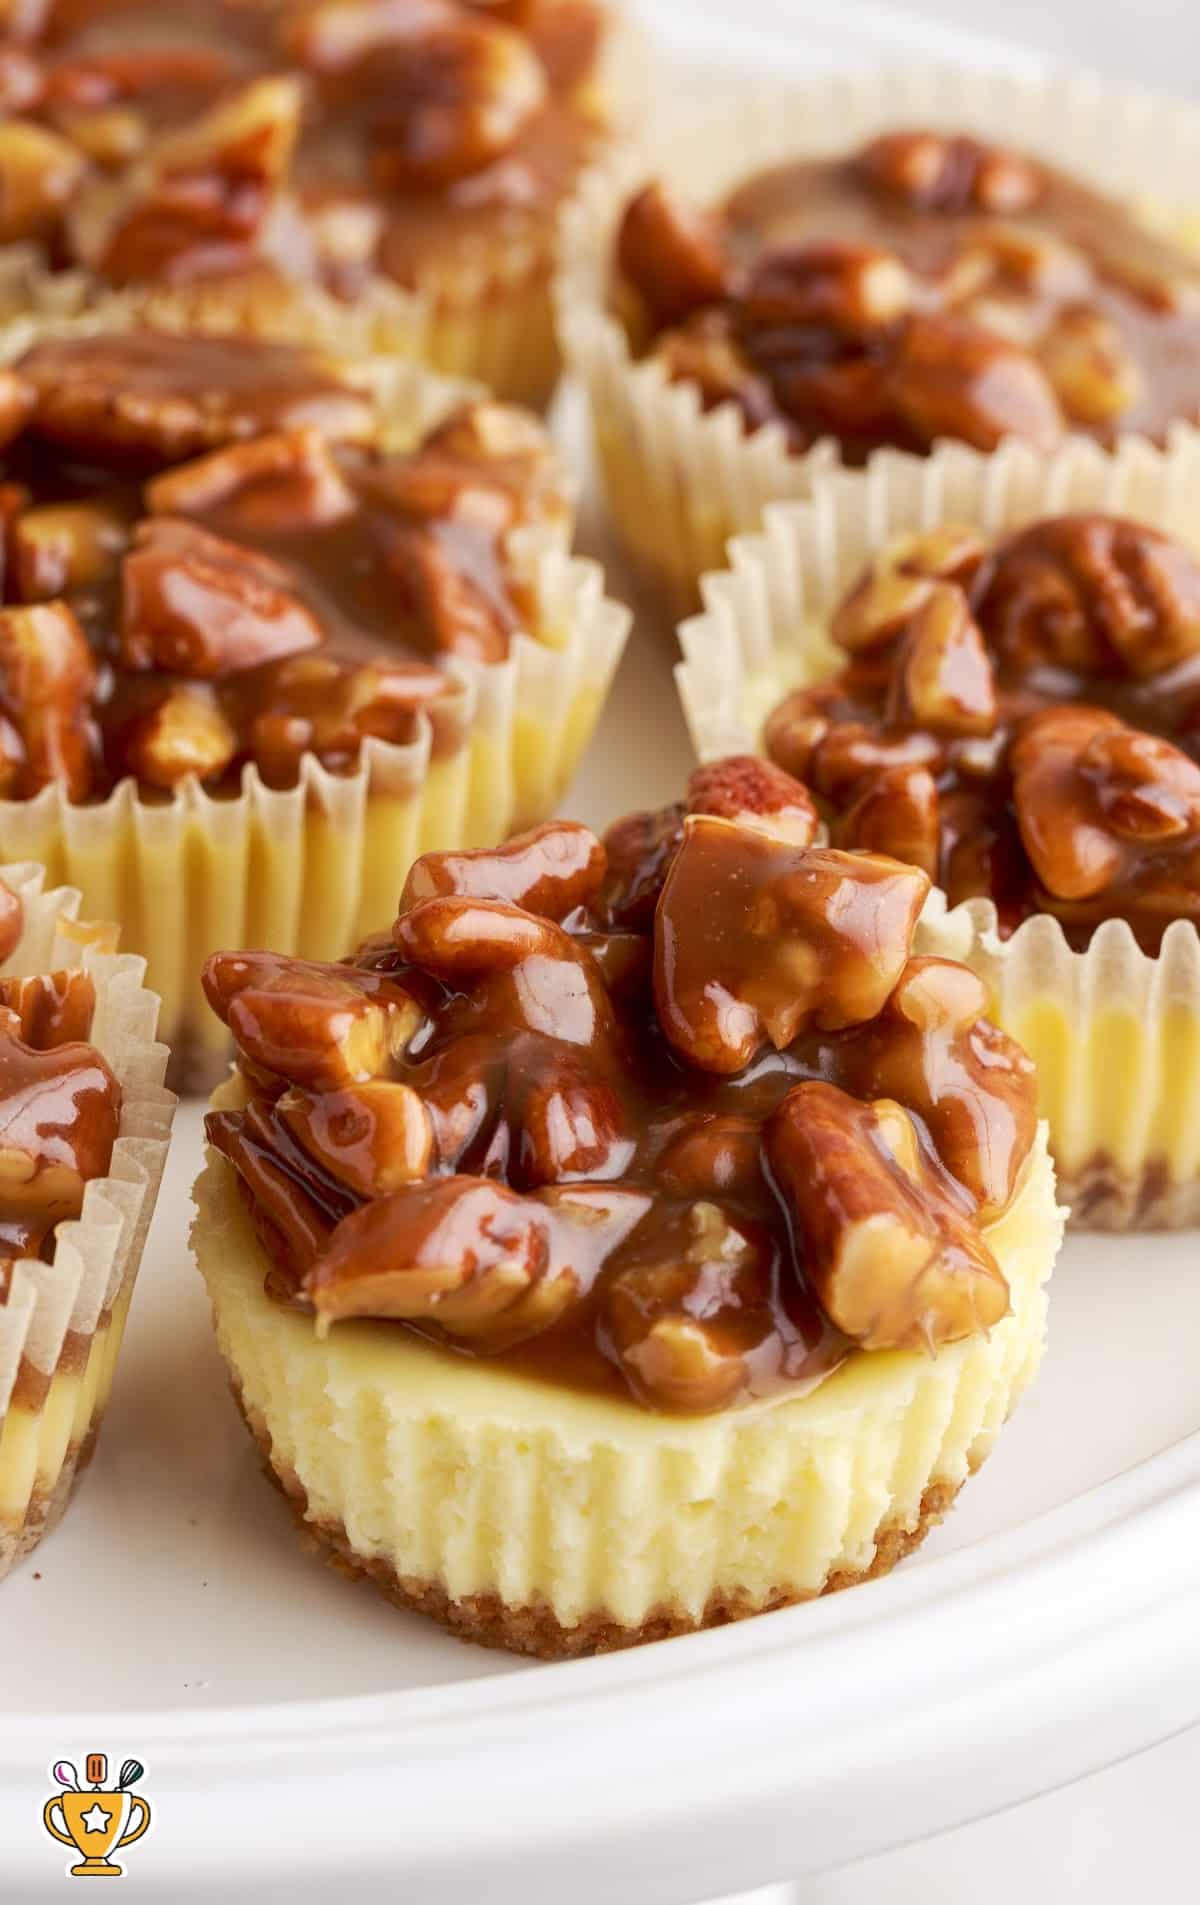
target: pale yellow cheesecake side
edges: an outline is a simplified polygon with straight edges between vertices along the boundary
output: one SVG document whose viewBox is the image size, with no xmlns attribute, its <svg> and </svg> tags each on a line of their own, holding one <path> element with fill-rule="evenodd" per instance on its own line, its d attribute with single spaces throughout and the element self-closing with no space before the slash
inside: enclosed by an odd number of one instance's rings
<svg viewBox="0 0 1200 1905">
<path fill-rule="evenodd" d="M 338 1323 L 322 1341 L 309 1317 L 281 1308 L 263 1292 L 266 1265 L 228 1164 L 213 1154 L 197 1185 L 193 1242 L 236 1395 L 274 1473 L 311 1529 L 346 1567 L 372 1575 L 394 1599 L 433 1614 L 467 1636 L 550 1656 L 584 1652 L 711 1624 L 817 1594 L 887 1567 L 912 1547 L 984 1457 L 1042 1356 L 1047 1283 L 1064 1226 L 1042 1131 L 1013 1205 L 985 1234 L 1011 1285 L 1012 1313 L 989 1333 L 927 1354 L 860 1352 L 816 1390 L 703 1417 L 672 1416 L 542 1383 L 496 1362 L 453 1355 L 392 1324 Z"/>
</svg>

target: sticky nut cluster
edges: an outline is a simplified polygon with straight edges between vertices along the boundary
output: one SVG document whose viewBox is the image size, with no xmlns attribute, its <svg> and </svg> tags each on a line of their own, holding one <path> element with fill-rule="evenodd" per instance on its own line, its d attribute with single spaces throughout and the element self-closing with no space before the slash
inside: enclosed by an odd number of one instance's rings
<svg viewBox="0 0 1200 1905">
<path fill-rule="evenodd" d="M 565 514 L 562 485 L 542 426 L 516 409 L 480 401 L 454 413 L 407 456 L 378 450 L 379 406 L 358 372 L 309 348 L 147 333 L 44 340 L 0 378 L 0 428 L 7 480 L 0 484 L 5 557 L 0 627 L 0 797 L 27 798 L 56 781 L 77 801 L 104 796 L 124 775 L 166 791 L 192 776 L 212 787 L 234 784 L 249 761 L 273 787 L 294 784 L 306 754 L 338 772 L 352 769 L 366 740 L 409 741 L 419 712 L 446 698 L 445 659 L 501 660 L 529 607 L 508 544 L 514 528 Z"/>
<path fill-rule="evenodd" d="M 797 450 L 832 435 L 852 462 L 885 443 L 921 452 L 946 437 L 989 451 L 1010 436 L 1044 447 L 1072 428 L 1108 437 L 1137 413 L 1139 426 L 1158 431 L 1157 399 L 1139 413 L 1146 389 L 1147 324 L 1157 310 L 1177 367 L 1181 349 L 1196 362 L 1190 406 L 1200 413 L 1200 278 L 1164 250 L 1148 261 L 1146 234 L 1127 241 L 1125 213 L 1016 152 L 969 138 L 917 130 L 881 135 L 849 159 L 795 166 L 789 201 L 804 218 L 802 234 L 776 240 L 745 207 L 753 182 L 722 211 L 700 212 L 657 182 L 644 187 L 625 210 L 615 246 L 619 290 L 638 342 L 649 341 L 671 379 L 694 383 L 707 407 L 733 401 L 749 428 L 780 420 Z M 777 207 L 784 190 L 777 184 L 768 196 Z"/>
<path fill-rule="evenodd" d="M 849 659 L 832 681 L 790 695 L 768 719 L 764 735 L 770 756 L 811 786 L 838 845 L 896 855 L 946 887 L 951 899 L 994 897 L 1006 929 L 1033 911 L 1053 911 L 1072 935 L 1086 939 L 1101 919 L 1124 916 L 1150 950 L 1172 919 L 1200 915 L 1200 564 L 1183 548 L 1155 531 L 1122 518 L 1093 514 L 1039 520 L 988 549 L 975 531 L 952 525 L 887 544 L 840 602 L 831 629 Z"/>
<path fill-rule="evenodd" d="M 937 1346 L 993 1325 L 1008 1311 L 1008 1292 L 985 1229 L 1010 1203 L 1035 1132 L 1034 1082 L 1028 1060 L 987 1018 L 984 987 L 962 966 L 910 956 L 913 930 L 929 881 L 910 866 L 815 846 L 817 815 L 803 788 L 778 768 L 746 758 L 699 770 L 680 806 L 623 820 L 602 840 L 574 822 L 553 822 L 493 850 L 426 854 L 410 871 L 395 925 L 342 965 L 311 965 L 263 952 L 216 954 L 205 967 L 206 994 L 236 1040 L 245 1104 L 209 1115 L 209 1139 L 232 1163 L 271 1264 L 268 1288 L 328 1326 L 342 1317 L 394 1318 L 462 1349 L 537 1357 L 546 1373 L 583 1369 L 660 1410 L 706 1411 L 824 1374 L 854 1348 Z"/>
<path fill-rule="evenodd" d="M 137 0 L 107 0 L 61 20 L 40 4 L 10 9 L 0 61 L 0 241 L 35 241 L 117 283 L 187 283 L 232 272 L 274 270 L 331 281 L 386 261 L 384 200 L 391 194 L 442 194 L 508 163 L 552 98 L 571 98 L 587 81 L 598 57 L 604 14 L 591 0 L 521 0 L 520 5 L 425 0 L 409 5 L 333 0 L 259 7 L 223 0 L 179 23 L 168 39 L 146 41 Z M 523 169 L 522 192 L 537 189 L 536 169 Z"/>
<path fill-rule="evenodd" d="M 50 1247 L 56 1225 L 81 1213 L 86 1183 L 107 1173 L 119 1127 L 122 1099 L 119 1083 L 98 1051 L 88 1044 L 95 1004 L 94 981 L 83 968 L 71 968 L 40 975 L 0 975 L 0 1236 L 0 1305 L 8 1293 L 13 1261 L 23 1256 L 39 1256 Z M 21 938 L 24 917 L 19 897 L 0 881 L 0 961 L 7 961 Z"/>
</svg>

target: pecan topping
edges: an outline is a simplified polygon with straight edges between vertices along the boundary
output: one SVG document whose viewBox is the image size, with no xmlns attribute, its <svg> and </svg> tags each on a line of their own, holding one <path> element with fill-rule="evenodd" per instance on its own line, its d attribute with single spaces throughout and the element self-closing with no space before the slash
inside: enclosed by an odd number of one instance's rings
<svg viewBox="0 0 1200 1905">
<path fill-rule="evenodd" d="M 545 430 L 532 416 L 488 400 L 460 406 L 405 455 L 377 448 L 378 407 L 365 374 L 308 348 L 150 332 L 55 337 L 29 351 L 15 372 L 0 373 L 0 439 L 11 437 L 0 495 L 7 639 L 0 635 L 0 791 L 20 798 L 61 777 L 77 799 L 104 798 L 125 775 L 167 791 L 194 777 L 213 789 L 233 789 L 250 763 L 273 788 L 295 785 L 310 754 L 335 773 L 352 773 L 367 744 L 413 745 L 431 709 L 434 748 L 460 740 L 446 656 L 502 661 L 534 604 L 520 529 L 570 520 L 564 482 Z"/>
<path fill-rule="evenodd" d="M 923 454 L 948 437 L 988 451 L 1012 437 L 1045 448 L 1080 428 L 1108 444 L 1126 430 L 1163 440 L 1174 419 L 1200 416 L 1200 268 L 1174 247 L 1149 235 L 1125 208 L 1024 155 L 960 134 L 907 130 L 883 134 L 847 157 L 785 163 L 743 183 L 720 206 L 698 210 L 652 184 L 630 201 L 614 246 L 614 311 L 627 319 L 634 347 L 651 351 L 672 379 L 692 383 L 705 407 L 736 403 L 749 431 L 774 421 L 799 453 L 832 434 L 847 464 L 862 463 L 885 444 Z"/>
<path fill-rule="evenodd" d="M 743 759 L 700 770 L 688 791 L 694 812 L 630 817 L 601 842 L 573 823 L 552 823 L 501 848 L 427 855 L 411 870 L 395 925 L 338 967 L 254 954 L 219 954 L 205 969 L 207 994 L 237 1040 L 245 1108 L 210 1116 L 210 1138 L 233 1164 L 269 1261 L 268 1290 L 328 1326 L 346 1316 L 393 1320 L 479 1353 L 514 1355 L 606 1389 L 616 1381 L 649 1408 L 702 1412 L 823 1377 L 857 1345 L 932 1348 L 999 1320 L 1008 1294 L 981 1227 L 1008 1207 L 1035 1137 L 1034 1082 L 1025 1056 L 986 1020 L 981 984 L 962 967 L 908 956 L 926 878 L 898 863 L 811 847 L 812 810 L 789 777 Z"/>
<path fill-rule="evenodd" d="M 1200 564 L 1184 547 L 1133 521 L 1094 513 L 1039 520 L 986 551 L 973 533 L 951 526 L 883 548 L 837 607 L 831 626 L 850 658 L 834 679 L 790 695 L 769 717 L 763 733 L 770 756 L 813 788 L 837 846 L 893 854 L 942 884 L 951 900 L 990 895 L 1006 933 L 1031 911 L 1052 910 L 1080 946 L 1104 918 L 1126 917 L 1145 948 L 1155 950 L 1170 919 L 1200 912 L 1189 883 L 1200 831 L 1195 758 L 1200 727 Z"/>
</svg>

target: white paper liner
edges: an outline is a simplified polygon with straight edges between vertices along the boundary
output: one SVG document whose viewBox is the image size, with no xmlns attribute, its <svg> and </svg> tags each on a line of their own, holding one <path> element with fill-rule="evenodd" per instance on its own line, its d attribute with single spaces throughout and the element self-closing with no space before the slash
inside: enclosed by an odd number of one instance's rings
<svg viewBox="0 0 1200 1905">
<path fill-rule="evenodd" d="M 107 1396 L 120 1338 L 164 1166 L 176 1099 L 163 1085 L 169 1050 L 155 1038 L 159 1001 L 143 986 L 144 960 L 131 955 L 102 953 L 70 929 L 81 905 L 78 891 L 47 887 L 40 865 L 0 865 L 0 878 L 22 898 L 25 922 L 19 944 L 0 973 L 27 975 L 80 966 L 93 976 L 97 1002 L 89 1040 L 106 1058 L 123 1088 L 123 1108 L 108 1175 L 87 1184 L 80 1218 L 58 1226 L 52 1260 L 22 1259 L 13 1266 L 7 1300 L 0 1303 L 0 1580 L 62 1514 L 79 1468 L 90 1456 Z M 16 1394 L 19 1375 L 26 1389 L 45 1390 L 44 1401 L 32 1408 Z"/>
<path fill-rule="evenodd" d="M 319 959 L 340 957 L 392 913 L 410 861 L 428 849 L 488 844 L 548 816 L 563 795 L 602 708 L 630 629 L 630 611 L 606 596 L 602 568 L 569 552 L 572 480 L 567 476 L 563 519 L 513 532 L 509 557 L 532 606 L 527 629 L 516 632 L 506 659 L 489 665 L 451 656 L 439 716 L 463 739 L 435 754 L 432 721 L 419 713 L 409 744 L 368 741 L 353 773 L 337 776 L 308 756 L 294 788 L 275 792 L 248 766 L 238 796 L 212 795 L 188 781 L 170 796 L 144 795 L 129 778 L 101 803 L 73 804 L 56 785 L 23 802 L 0 800 L 0 856 L 44 863 L 51 878 L 79 886 L 87 914 L 121 921 L 124 945 L 148 959 L 148 979 L 162 998 L 162 1032 L 173 1051 L 172 1082 L 183 1089 L 206 1089 L 223 1068 L 228 1038 L 203 1001 L 198 969 L 208 952 L 252 944 Z M 375 358 L 357 366 L 379 396 L 386 447 L 405 450 L 476 388 L 437 376 L 418 365 Z M 88 333 L 130 320 L 124 300 L 108 299 L 96 311 L 19 320 L 0 329 L 0 362 L 12 362 L 40 336 Z M 334 351 L 346 345 L 339 331 L 314 340 Z"/>
<path fill-rule="evenodd" d="M 1200 107 L 1115 88 L 1093 76 L 1056 71 L 1010 73 L 922 63 L 771 83 L 737 80 L 726 99 L 703 111 L 664 116 L 653 158 L 621 151 L 588 173 L 563 218 L 556 305 L 564 359 L 588 391 L 601 474 L 613 520 L 644 580 L 677 617 L 695 609 L 699 576 L 723 564 L 728 537 L 756 528 L 768 501 L 806 496 L 815 473 L 841 463 L 837 442 L 825 440 L 803 454 L 789 452 L 783 427 L 773 422 L 748 435 L 733 403 L 704 412 L 695 385 L 670 382 L 655 359 L 634 360 L 626 330 L 609 309 L 614 235 L 632 191 L 657 173 L 702 204 L 715 202 L 758 171 L 780 161 L 848 152 L 880 130 L 911 125 L 971 130 L 1035 152 L 1101 188 L 1135 202 L 1152 201 L 1155 221 L 1194 243 L 1197 222 L 1175 216 L 1175 206 L 1194 211 L 1200 194 Z"/>
<path fill-rule="evenodd" d="M 1072 510 L 1108 510 L 1142 520 L 1200 553 L 1200 432 L 1182 431 L 1165 452 L 1130 439 L 1111 455 L 1076 439 L 1047 460 L 1016 444 L 989 455 L 947 445 L 926 459 L 882 454 L 865 474 L 837 471 L 816 478 L 810 500 L 769 506 L 761 532 L 732 542 L 730 571 L 703 579 L 706 612 L 683 623 L 677 681 L 693 741 L 701 759 L 761 749 L 762 721 L 786 692 L 833 674 L 845 659 L 827 633 L 832 610 L 874 551 L 898 534 L 958 520 L 992 537 L 1036 518 Z M 978 969 L 992 990 L 997 1018 L 1024 1043 L 1040 1066 L 1042 1099 L 1061 1187 L 1076 1224 L 1099 1228 L 1174 1227 L 1200 1220 L 1200 935 L 1190 922 L 1172 925 L 1157 959 L 1143 954 L 1123 921 L 1100 927 L 1085 953 L 1071 951 L 1057 922 L 1045 915 L 1026 922 L 1007 940 L 998 939 L 991 902 L 973 902 L 948 912 L 939 894 L 926 910 L 921 949 L 942 951 Z"/>
</svg>

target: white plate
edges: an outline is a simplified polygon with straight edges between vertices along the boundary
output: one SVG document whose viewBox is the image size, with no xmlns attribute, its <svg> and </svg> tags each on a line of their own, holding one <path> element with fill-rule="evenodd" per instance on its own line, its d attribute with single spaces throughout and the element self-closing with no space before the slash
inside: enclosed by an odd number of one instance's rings
<svg viewBox="0 0 1200 1905">
<path fill-rule="evenodd" d="M 946 1527 L 888 1581 L 728 1629 L 597 1661 L 540 1667 L 467 1647 L 338 1577 L 301 1552 L 287 1510 L 261 1474 L 228 1397 L 186 1242 L 190 1183 L 199 1159 L 200 1108 L 184 1107 L 103 1439 L 85 1490 L 60 1530 L 4 1588 L 0 1629 L 0 1896 L 33 1901 L 60 1889 L 65 1858 L 39 1824 L 52 1761 L 99 1752 L 143 1760 L 155 1827 L 128 1857 L 128 1883 L 182 1905 L 222 1890 L 265 1900 L 327 1899 L 336 1883 L 432 1905 L 561 1896 L 572 1901 L 686 1901 L 831 1866 L 993 1811 L 1111 1762 L 1200 1718 L 1200 1281 L 1195 1237 L 1071 1241 L 1054 1280 L 1051 1349 L 1040 1381 Z M 570 809 L 592 822 L 677 794 L 690 759 L 670 683 L 668 648 L 645 635 L 633 648 Z"/>
</svg>

